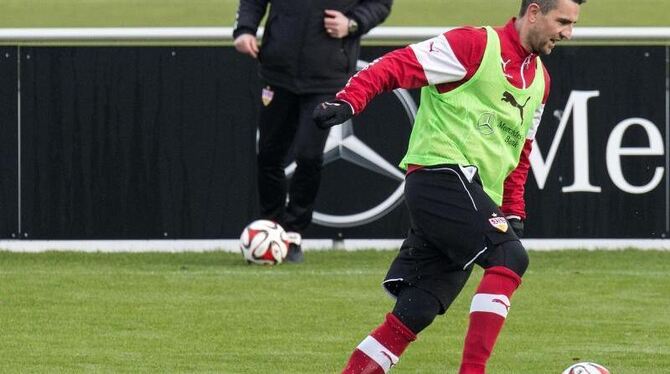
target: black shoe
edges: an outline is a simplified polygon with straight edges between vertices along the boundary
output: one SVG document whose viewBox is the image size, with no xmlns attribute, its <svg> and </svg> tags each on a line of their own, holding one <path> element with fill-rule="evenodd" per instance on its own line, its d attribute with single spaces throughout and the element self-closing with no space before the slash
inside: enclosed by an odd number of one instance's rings
<svg viewBox="0 0 670 374">
<path fill-rule="evenodd" d="M 285 259 L 285 262 L 292 263 L 300 263 L 304 262 L 304 255 L 300 245 L 292 244 L 289 245 L 289 246 L 287 255 Z"/>
<path fill-rule="evenodd" d="M 289 231 L 284 234 L 286 234 L 285 239 L 288 246 L 287 255 L 284 261 L 291 263 L 300 263 L 304 262 L 304 257 L 303 252 L 301 248 L 302 240 L 301 233 Z"/>
</svg>

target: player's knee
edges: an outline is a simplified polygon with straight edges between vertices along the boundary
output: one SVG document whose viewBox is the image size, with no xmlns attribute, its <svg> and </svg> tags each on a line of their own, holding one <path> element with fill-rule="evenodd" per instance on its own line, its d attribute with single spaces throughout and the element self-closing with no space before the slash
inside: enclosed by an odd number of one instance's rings
<svg viewBox="0 0 670 374">
<path fill-rule="evenodd" d="M 503 258 L 504 260 L 502 264 L 499 264 L 508 268 L 521 277 L 525 272 L 529 265 L 529 258 L 527 252 L 521 243 L 515 240 L 503 243 L 500 246 L 504 254 Z"/>
<path fill-rule="evenodd" d="M 414 333 L 417 334 L 430 325 L 438 314 L 431 311 L 418 309 L 419 308 L 394 308 L 393 313 L 400 321 Z"/>
<path fill-rule="evenodd" d="M 396 304 L 393 310 L 393 314 L 407 327 L 413 332 L 417 334 L 431 324 L 442 308 L 437 298 L 425 291 L 410 286 L 406 286 L 399 292 Z"/>
</svg>

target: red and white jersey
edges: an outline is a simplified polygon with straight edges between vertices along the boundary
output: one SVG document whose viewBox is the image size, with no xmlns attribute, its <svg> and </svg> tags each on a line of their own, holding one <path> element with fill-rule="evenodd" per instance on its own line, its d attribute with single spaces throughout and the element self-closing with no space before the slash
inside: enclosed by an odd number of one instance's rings
<svg viewBox="0 0 670 374">
<path fill-rule="evenodd" d="M 486 29 L 471 26 L 453 29 L 431 39 L 393 51 L 376 60 L 352 77 L 343 89 L 337 94 L 337 98 L 348 102 L 356 113 L 360 113 L 375 96 L 382 92 L 390 91 L 397 88 L 418 88 L 429 85 L 434 85 L 440 93 L 448 92 L 468 81 L 479 68 L 487 43 Z M 512 18 L 505 26 L 496 28 L 501 44 L 500 62 L 508 81 L 516 87 L 524 89 L 531 85 L 535 77 L 537 56 L 525 50 L 521 43 L 515 27 L 516 18 Z M 533 142 L 550 89 L 550 78 L 546 69 L 542 69 L 545 75 L 545 91 L 541 106 L 534 112 L 534 122 L 528 134 L 517 167 L 505 180 L 503 201 L 501 209 L 507 215 L 515 215 L 525 219 L 524 188 L 530 166 L 529 157 Z"/>
</svg>

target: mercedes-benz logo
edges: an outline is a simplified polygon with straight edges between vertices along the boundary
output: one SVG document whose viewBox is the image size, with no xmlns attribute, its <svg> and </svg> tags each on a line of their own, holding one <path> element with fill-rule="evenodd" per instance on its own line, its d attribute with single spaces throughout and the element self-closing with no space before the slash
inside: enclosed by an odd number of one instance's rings
<svg viewBox="0 0 670 374">
<path fill-rule="evenodd" d="M 366 211 L 345 215 L 334 215 L 316 211 L 313 215 L 313 222 L 322 226 L 335 227 L 350 227 L 362 225 L 377 220 L 390 212 L 402 202 L 404 197 L 404 173 L 397 167 L 386 160 L 357 137 L 354 132 L 353 123 L 349 120 L 340 125 L 331 128 L 324 150 L 324 166 L 340 159 L 362 167 L 372 172 L 382 175 L 398 182 L 398 185 L 394 192 L 378 205 Z M 397 89 L 392 92 L 405 110 L 409 124 L 413 124 L 417 109 L 416 103 L 406 89 Z M 296 167 L 295 163 L 291 163 L 285 170 L 287 177 L 292 176 Z M 367 62 L 359 60 L 356 68 L 360 70 L 367 66 Z"/>
<path fill-rule="evenodd" d="M 484 135 L 490 135 L 494 133 L 493 125 L 496 117 L 494 113 L 488 112 L 484 112 L 478 119 L 477 127 L 478 131 Z"/>
</svg>

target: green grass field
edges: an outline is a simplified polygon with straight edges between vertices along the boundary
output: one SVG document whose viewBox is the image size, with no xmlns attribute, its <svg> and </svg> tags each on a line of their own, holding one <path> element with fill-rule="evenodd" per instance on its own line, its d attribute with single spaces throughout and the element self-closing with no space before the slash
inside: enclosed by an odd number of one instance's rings
<svg viewBox="0 0 670 374">
<path fill-rule="evenodd" d="M 391 251 L 308 252 L 306 264 L 271 267 L 247 266 L 238 254 L 218 252 L 169 254 L 165 253 L 118 254 L 61 252 L 27 254 L 0 252 L 0 373 L 337 373 L 352 350 L 394 305 L 378 285 L 395 253 Z M 670 252 L 642 251 L 562 251 L 554 252 L 531 252 L 531 267 L 513 301 L 513 308 L 490 364 L 491 374 L 558 374 L 573 362 L 591 360 L 606 365 L 616 374 L 665 374 L 670 372 Z M 237 0 L 1 0 L 0 28 L 19 27 L 232 26 Z M 449 312 L 434 323 L 407 352 L 392 373 L 455 373 L 459 361 L 470 298 L 482 272 L 478 270 Z M 500 24 L 517 11 L 519 0 L 397 0 L 386 26 L 451 26 L 463 24 Z M 670 0 L 590 0 L 583 8 L 581 26 L 670 26 Z"/>
<path fill-rule="evenodd" d="M 0 27 L 65 27 L 178 26 L 232 26 L 238 0 L 28 0 L 2 0 L 2 10 L 0 14 Z M 510 16 L 518 11 L 520 0 L 395 0 L 392 12 L 386 26 L 455 26 L 465 24 L 503 24 Z M 580 24 L 587 26 L 670 26 L 670 0 L 590 0 L 584 5 Z"/>
<path fill-rule="evenodd" d="M 271 267 L 249 266 L 242 262 L 241 255 L 221 252 L 194 253 L 90 254 L 61 252 L 36 254 L 0 253 L 0 329 L 3 343 L 0 352 L 0 373 L 76 373 L 335 373 L 342 367 L 352 349 L 377 325 L 393 304 L 378 285 L 394 255 L 394 251 L 328 252 L 308 252 L 306 264 Z M 670 252 L 640 251 L 561 251 L 557 252 L 531 252 L 531 267 L 513 300 L 511 313 L 489 367 L 492 374 L 557 373 L 575 361 L 592 360 L 608 366 L 615 374 L 667 374 L 670 367 Z M 455 373 L 459 360 L 470 298 L 481 273 L 478 269 L 456 303 L 412 344 L 392 373 Z"/>
</svg>

